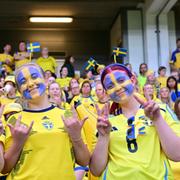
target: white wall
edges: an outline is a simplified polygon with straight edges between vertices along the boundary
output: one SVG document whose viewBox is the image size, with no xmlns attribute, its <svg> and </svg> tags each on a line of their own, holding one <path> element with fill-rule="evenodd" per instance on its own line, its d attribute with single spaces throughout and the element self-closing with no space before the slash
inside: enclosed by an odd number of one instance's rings
<svg viewBox="0 0 180 180">
<path fill-rule="evenodd" d="M 168 14 L 168 23 L 169 37 L 169 52 L 171 55 L 172 51 L 174 51 L 176 48 L 176 33 L 175 20 L 175 16 L 174 11 L 170 11 Z"/>
<path fill-rule="evenodd" d="M 143 48 L 143 36 L 141 16 L 141 12 L 139 11 L 128 11 L 127 16 L 128 26 L 127 24 L 128 34 L 128 45 L 129 63 L 131 63 L 132 64 L 133 70 L 134 71 L 138 73 L 139 69 L 139 65 L 144 61 Z"/>
<path fill-rule="evenodd" d="M 121 32 L 121 17 L 119 14 L 115 21 L 111 29 L 110 34 L 110 40 L 111 46 L 110 44 L 111 50 L 112 52 L 113 47 L 116 47 L 118 43 L 122 41 Z"/>
<path fill-rule="evenodd" d="M 146 50 L 145 61 L 148 65 L 149 69 L 151 69 L 156 70 L 158 67 L 158 59 L 157 42 L 156 25 L 156 16 L 152 14 L 147 13 L 144 15 L 145 21 L 144 28 L 145 40 L 145 44 Z"/>
</svg>

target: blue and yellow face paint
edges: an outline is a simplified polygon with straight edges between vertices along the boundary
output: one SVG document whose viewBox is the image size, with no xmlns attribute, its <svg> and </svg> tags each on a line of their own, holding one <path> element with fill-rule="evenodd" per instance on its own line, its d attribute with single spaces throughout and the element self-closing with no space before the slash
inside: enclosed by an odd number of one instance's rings
<svg viewBox="0 0 180 180">
<path fill-rule="evenodd" d="M 106 90 L 108 94 L 113 101 L 118 103 L 123 100 L 127 98 L 127 96 L 129 96 L 133 93 L 134 89 L 134 87 L 129 77 L 126 73 L 126 72 L 119 70 L 115 70 L 105 76 L 103 83 Z"/>
<path fill-rule="evenodd" d="M 34 66 L 29 66 L 31 67 L 25 67 L 20 70 L 16 76 L 16 79 L 18 87 L 20 91 L 25 99 L 33 99 L 42 95 L 46 91 L 46 87 L 44 79 L 42 74 L 38 68 Z"/>
</svg>

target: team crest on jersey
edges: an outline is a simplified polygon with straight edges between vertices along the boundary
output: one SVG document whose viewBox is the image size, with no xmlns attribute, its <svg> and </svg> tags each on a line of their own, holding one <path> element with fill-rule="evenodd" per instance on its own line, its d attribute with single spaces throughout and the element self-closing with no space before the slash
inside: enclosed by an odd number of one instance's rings
<svg viewBox="0 0 180 180">
<path fill-rule="evenodd" d="M 52 122 L 50 121 L 43 121 L 42 124 L 47 130 L 49 130 L 53 129 L 54 126 Z"/>
</svg>

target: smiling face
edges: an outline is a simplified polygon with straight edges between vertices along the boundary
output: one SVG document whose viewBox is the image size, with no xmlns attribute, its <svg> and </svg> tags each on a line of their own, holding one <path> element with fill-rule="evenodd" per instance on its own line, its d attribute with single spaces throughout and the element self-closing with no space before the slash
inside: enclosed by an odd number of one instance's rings
<svg viewBox="0 0 180 180">
<path fill-rule="evenodd" d="M 128 75 L 127 75 L 125 71 L 119 70 L 113 70 L 113 71 L 105 75 L 103 82 L 105 88 L 108 94 L 113 101 L 119 103 L 124 101 L 125 99 L 126 101 L 128 97 L 132 95 L 134 88 L 133 84 L 131 80 Z"/>
<path fill-rule="evenodd" d="M 23 66 L 16 74 L 16 80 L 18 87 L 18 88 L 20 92 L 26 100 L 27 99 L 35 99 L 40 96 L 42 96 L 45 92 L 46 88 L 44 79 L 42 74 L 39 68 L 35 66 Z"/>
</svg>

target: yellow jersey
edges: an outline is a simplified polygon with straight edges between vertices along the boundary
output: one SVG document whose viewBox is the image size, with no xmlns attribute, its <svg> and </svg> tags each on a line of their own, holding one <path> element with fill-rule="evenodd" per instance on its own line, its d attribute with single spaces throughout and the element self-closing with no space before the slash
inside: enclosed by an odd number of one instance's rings
<svg viewBox="0 0 180 180">
<path fill-rule="evenodd" d="M 4 64 L 6 63 L 6 59 L 7 59 L 11 62 L 9 63 L 13 65 L 14 61 L 13 57 L 11 55 L 7 54 L 0 54 L 0 62 L 4 63 L 3 64 L 2 67 L 4 67 L 7 73 L 12 73 L 12 69 L 10 65 Z"/>
<path fill-rule="evenodd" d="M 48 58 L 39 57 L 36 62 L 43 70 L 44 72 L 48 70 L 52 72 L 53 73 L 55 73 L 55 69 L 57 66 L 56 60 L 51 56 L 48 56 Z"/>
<path fill-rule="evenodd" d="M 60 86 L 61 88 L 68 87 L 69 87 L 69 85 L 71 78 L 69 77 L 65 77 L 67 78 L 57 78 L 56 81 Z"/>
<path fill-rule="evenodd" d="M 166 87 L 167 83 L 167 77 L 159 77 L 161 76 L 157 77 L 157 80 L 160 85 L 160 88 L 165 87 Z"/>
<path fill-rule="evenodd" d="M 170 161 L 170 163 L 174 177 L 174 180 L 180 180 L 180 162 L 176 162 Z"/>
<path fill-rule="evenodd" d="M 7 177 L 7 180 L 18 180 L 22 179 L 27 180 L 47 180 L 52 179 L 56 180 L 60 179 L 75 180 L 74 169 L 74 156 L 71 142 L 67 132 L 65 131 L 63 123 L 61 117 L 64 113 L 64 110 L 51 106 L 51 107 L 39 111 L 35 110 L 24 110 L 21 112 L 11 116 L 8 120 L 8 123 L 15 124 L 16 120 L 19 115 L 22 115 L 21 123 L 29 126 L 32 120 L 34 120 L 34 124 L 31 132 L 23 148 L 18 161 L 16 165 L 12 170 Z M 9 148 L 12 142 L 12 137 L 8 127 L 6 130 L 6 134 L 4 143 L 5 145 L 5 151 Z"/>
<path fill-rule="evenodd" d="M 108 161 L 107 166 L 99 179 L 114 180 L 124 179 L 133 180 L 135 179 L 140 180 L 162 180 L 166 179 L 170 180 L 174 179 L 168 160 L 165 154 L 162 149 L 158 135 L 153 123 L 149 118 L 144 115 L 144 109 L 140 108 L 136 114 L 136 116 L 128 119 L 122 114 L 115 116 L 111 116 L 109 119 L 112 125 L 112 129 L 110 135 L 109 151 L 108 156 Z M 164 119 L 173 131 L 180 137 L 180 123 L 175 115 L 168 106 L 164 105 L 160 105 L 161 112 Z"/>
<path fill-rule="evenodd" d="M 178 68 L 176 69 L 180 68 L 180 50 L 178 49 L 177 49 L 172 53 L 171 60 L 169 62 L 170 64 L 174 64 L 175 68 Z"/>
<path fill-rule="evenodd" d="M 24 58 L 25 59 L 18 60 L 14 59 L 15 63 L 15 67 L 16 69 L 21 66 L 27 63 L 30 63 L 32 61 L 28 58 Z M 24 56 L 25 57 L 26 54 L 30 54 L 27 52 L 17 52 L 17 55 L 20 56 Z M 31 55 L 32 57 L 32 54 Z"/>
</svg>

